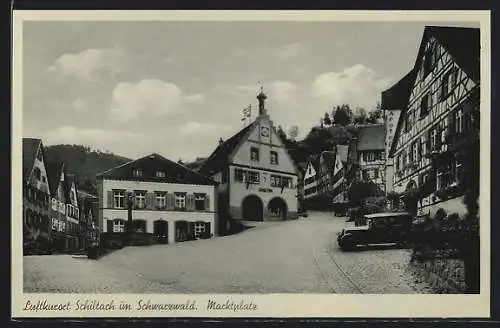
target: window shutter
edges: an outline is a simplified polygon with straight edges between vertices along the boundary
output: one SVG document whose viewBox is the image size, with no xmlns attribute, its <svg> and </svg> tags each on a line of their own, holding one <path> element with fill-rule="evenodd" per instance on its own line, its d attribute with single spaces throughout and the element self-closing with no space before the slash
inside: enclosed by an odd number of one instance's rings
<svg viewBox="0 0 500 328">
<path fill-rule="evenodd" d="M 205 211 L 210 211 L 210 196 L 207 194 L 205 197 Z"/>
<path fill-rule="evenodd" d="M 189 211 L 194 211 L 195 209 L 195 207 L 194 194 L 187 194 L 186 197 L 186 209 Z"/>
<path fill-rule="evenodd" d="M 173 210 L 174 208 L 175 201 L 174 194 L 172 193 L 167 193 L 166 198 L 166 206 L 167 210 Z"/>
<path fill-rule="evenodd" d="M 107 222 L 107 231 L 108 233 L 113 232 L 113 221 L 108 219 Z"/>
<path fill-rule="evenodd" d="M 205 225 L 205 231 L 208 235 L 211 234 L 211 224 L 210 222 L 206 222 Z"/>
<path fill-rule="evenodd" d="M 113 191 L 111 190 L 109 191 L 108 192 L 108 208 L 112 208 L 114 207 L 113 200 Z"/>
</svg>

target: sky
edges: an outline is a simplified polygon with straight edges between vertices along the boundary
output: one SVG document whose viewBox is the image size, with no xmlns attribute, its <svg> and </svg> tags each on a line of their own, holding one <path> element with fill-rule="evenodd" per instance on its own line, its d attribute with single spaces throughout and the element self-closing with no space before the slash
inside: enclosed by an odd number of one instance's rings
<svg viewBox="0 0 500 328">
<path fill-rule="evenodd" d="M 272 121 L 286 130 L 295 125 L 299 127 L 299 138 L 304 136 L 333 106 L 345 103 L 353 107 L 362 107 L 369 111 L 375 108 L 382 92 L 403 77 L 413 66 L 425 25 L 476 26 L 468 23 L 402 22 L 186 22 L 138 21 L 134 22 L 74 21 L 32 21 L 23 23 L 23 137 L 41 138 L 45 146 L 56 144 L 80 144 L 131 158 L 137 158 L 155 152 L 173 160 L 191 161 L 197 157 L 206 157 L 214 150 L 220 138 L 227 139 L 243 127 L 242 110 L 250 104 L 255 118 L 258 106 L 256 96 L 262 83 L 267 98 L 266 106 Z"/>
</svg>

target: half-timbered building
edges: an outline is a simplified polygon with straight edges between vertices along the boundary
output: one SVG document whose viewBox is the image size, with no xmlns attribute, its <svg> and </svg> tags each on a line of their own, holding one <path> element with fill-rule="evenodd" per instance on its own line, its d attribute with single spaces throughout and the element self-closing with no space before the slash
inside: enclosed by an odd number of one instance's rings
<svg viewBox="0 0 500 328">
<path fill-rule="evenodd" d="M 439 207 L 450 213 L 466 214 L 466 209 L 462 202 L 463 194 L 459 188 L 462 177 L 464 153 L 462 145 L 472 139 L 478 139 L 480 71 L 479 58 L 479 29 L 469 28 L 439 27 L 427 26 L 424 31 L 414 68 L 410 74 L 412 82 L 409 89 L 407 104 L 402 103 L 402 111 L 389 155 L 394 159 L 394 190 L 399 193 L 414 193 L 418 190 L 418 207 L 426 213 L 433 215 Z"/>
<path fill-rule="evenodd" d="M 23 214 L 23 254 L 46 253 L 51 253 L 51 225 L 49 217 L 50 205 L 50 192 L 45 161 L 44 149 L 42 140 L 31 138 L 23 138 Z"/>
</svg>

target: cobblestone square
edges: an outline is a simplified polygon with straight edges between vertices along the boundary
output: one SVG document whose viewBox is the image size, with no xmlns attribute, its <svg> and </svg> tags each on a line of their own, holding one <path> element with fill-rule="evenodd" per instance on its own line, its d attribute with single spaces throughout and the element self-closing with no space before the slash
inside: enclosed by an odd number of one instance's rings
<svg viewBox="0 0 500 328">
<path fill-rule="evenodd" d="M 128 247 L 111 253 L 96 261 L 67 255 L 24 256 L 24 291 L 28 293 L 370 293 L 402 294 L 430 292 L 428 286 L 418 281 L 408 269 L 409 253 L 406 249 L 376 249 L 344 253 L 336 245 L 336 235 L 343 227 L 345 218 L 335 217 L 330 213 L 310 212 L 309 217 L 291 221 L 255 223 L 255 227 L 236 235 L 169 245 L 159 245 L 143 247 Z"/>
</svg>

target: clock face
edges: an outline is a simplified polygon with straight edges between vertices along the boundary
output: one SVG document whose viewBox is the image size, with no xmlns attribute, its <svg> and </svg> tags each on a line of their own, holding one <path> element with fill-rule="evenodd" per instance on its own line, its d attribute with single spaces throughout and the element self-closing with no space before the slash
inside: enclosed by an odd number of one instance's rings
<svg viewBox="0 0 500 328">
<path fill-rule="evenodd" d="M 265 126 L 262 126 L 261 129 L 261 136 L 268 137 L 269 135 L 269 128 Z"/>
</svg>

